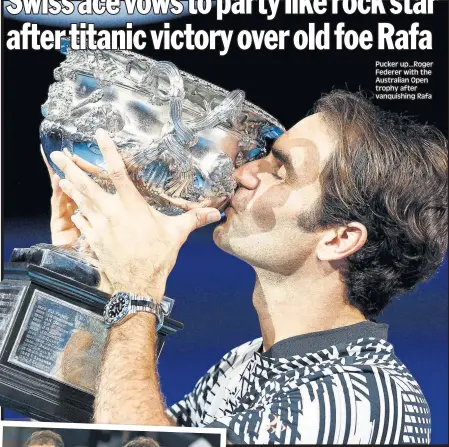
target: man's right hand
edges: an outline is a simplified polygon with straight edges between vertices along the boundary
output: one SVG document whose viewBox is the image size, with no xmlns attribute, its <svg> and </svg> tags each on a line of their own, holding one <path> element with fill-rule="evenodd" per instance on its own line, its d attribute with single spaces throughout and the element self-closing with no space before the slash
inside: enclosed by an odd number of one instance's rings
<svg viewBox="0 0 449 447">
<path fill-rule="evenodd" d="M 77 241 L 80 235 L 79 231 L 73 223 L 71 219 L 77 207 L 73 200 L 63 192 L 59 185 L 60 178 L 51 167 L 47 160 L 42 148 L 41 146 L 41 152 L 49 173 L 52 187 L 51 208 L 51 217 L 50 224 L 52 244 L 57 246 L 72 245 Z"/>
</svg>

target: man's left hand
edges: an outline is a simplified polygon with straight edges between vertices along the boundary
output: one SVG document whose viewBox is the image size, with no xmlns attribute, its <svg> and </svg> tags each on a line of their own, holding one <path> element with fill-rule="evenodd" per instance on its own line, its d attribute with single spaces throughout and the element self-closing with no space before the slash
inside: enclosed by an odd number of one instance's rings
<svg viewBox="0 0 449 447">
<path fill-rule="evenodd" d="M 73 215 L 72 221 L 85 237 L 97 256 L 101 267 L 111 283 L 115 292 L 119 291 L 132 292 L 140 295 L 151 296 L 155 299 L 162 300 L 168 276 L 174 266 L 180 249 L 190 233 L 197 228 L 220 220 L 220 212 L 213 208 L 198 208 L 176 217 L 166 216 L 149 206 L 129 178 L 123 161 L 117 150 L 113 141 L 105 131 L 100 129 L 97 133 L 97 141 L 105 161 L 109 177 L 116 189 L 116 195 L 107 193 L 81 170 L 72 160 L 61 152 L 52 152 L 51 159 L 66 176 L 59 183 L 61 188 L 77 205 L 81 213 Z"/>
</svg>

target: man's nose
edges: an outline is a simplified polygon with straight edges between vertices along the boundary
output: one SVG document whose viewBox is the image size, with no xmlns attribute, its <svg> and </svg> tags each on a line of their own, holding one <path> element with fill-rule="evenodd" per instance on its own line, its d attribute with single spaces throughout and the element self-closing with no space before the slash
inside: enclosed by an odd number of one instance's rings
<svg viewBox="0 0 449 447">
<path fill-rule="evenodd" d="M 256 189 L 260 182 L 258 175 L 260 171 L 260 159 L 255 161 L 249 162 L 236 169 L 234 173 L 234 176 L 240 186 L 242 186 L 247 189 L 252 190 Z"/>
</svg>

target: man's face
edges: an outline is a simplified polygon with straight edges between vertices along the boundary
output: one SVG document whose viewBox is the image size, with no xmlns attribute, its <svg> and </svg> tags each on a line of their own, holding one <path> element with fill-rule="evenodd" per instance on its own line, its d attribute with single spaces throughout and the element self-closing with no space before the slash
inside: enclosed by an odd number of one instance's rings
<svg viewBox="0 0 449 447">
<path fill-rule="evenodd" d="M 227 211 L 227 221 L 217 227 L 214 233 L 214 240 L 220 248 L 244 260 L 255 267 L 283 274 L 287 274 L 295 272 L 315 250 L 320 234 L 309 233 L 301 229 L 298 221 L 305 218 L 313 207 L 320 195 L 319 174 L 334 149 L 334 141 L 320 114 L 315 114 L 302 120 L 277 140 L 271 153 L 263 159 L 248 163 L 236 170 L 236 178 L 240 185 Z"/>
</svg>

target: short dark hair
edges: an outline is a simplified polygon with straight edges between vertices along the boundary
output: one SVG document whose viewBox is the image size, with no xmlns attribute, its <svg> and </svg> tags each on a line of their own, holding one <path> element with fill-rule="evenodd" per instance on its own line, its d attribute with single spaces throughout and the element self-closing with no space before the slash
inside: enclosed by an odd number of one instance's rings
<svg viewBox="0 0 449 447">
<path fill-rule="evenodd" d="M 124 447 L 160 447 L 160 446 L 156 441 L 151 438 L 143 437 L 138 437 L 128 442 Z"/>
<path fill-rule="evenodd" d="M 351 93 L 337 89 L 318 100 L 313 111 L 321 114 L 336 138 L 336 149 L 326 164 L 320 176 L 322 194 L 318 205 L 315 210 L 314 228 L 330 228 L 356 221 L 364 224 L 368 232 L 368 239 L 364 246 L 348 258 L 342 274 L 346 286 L 348 302 L 357 308 L 368 318 L 376 317 L 391 301 L 394 296 L 413 289 L 418 282 L 428 279 L 443 262 L 448 243 L 447 226 L 448 215 L 447 138 L 433 126 L 419 124 L 408 118 L 381 109 L 370 102 L 363 93 Z"/>
<path fill-rule="evenodd" d="M 33 432 L 26 442 L 24 447 L 37 446 L 48 445 L 52 445 L 56 447 L 64 447 L 64 443 L 62 437 L 58 433 L 48 430 L 41 431 Z"/>
</svg>

